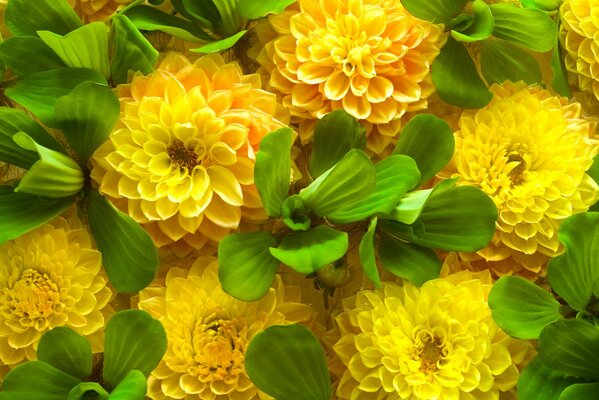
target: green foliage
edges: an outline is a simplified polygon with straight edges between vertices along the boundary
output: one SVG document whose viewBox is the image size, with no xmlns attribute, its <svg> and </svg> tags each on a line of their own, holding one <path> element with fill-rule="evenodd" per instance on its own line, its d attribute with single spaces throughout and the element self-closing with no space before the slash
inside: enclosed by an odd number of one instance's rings
<svg viewBox="0 0 599 400">
<path fill-rule="evenodd" d="M 91 375 L 92 369 L 92 349 L 90 343 L 84 338 L 69 328 L 63 327 L 57 327 L 43 334 L 38 345 L 37 354 L 38 359 L 65 373 L 81 380 L 85 380 Z"/>
<path fill-rule="evenodd" d="M 145 398 L 147 388 L 146 377 L 143 373 L 137 370 L 131 370 L 125 377 L 115 388 L 108 397 L 109 400 L 129 400 L 138 399 L 140 400 Z"/>
<path fill-rule="evenodd" d="M 316 337 L 305 326 L 295 324 L 283 326 L 272 326 L 255 335 L 249 345 L 245 355 L 245 370 L 252 381 L 259 389 L 278 400 L 330 400 L 332 391 L 325 354 Z"/>
<path fill-rule="evenodd" d="M 506 41 L 497 39 L 492 41 L 486 41 L 482 47 L 480 64 L 482 73 L 485 79 L 489 84 L 496 83 L 500 84 L 507 80 L 515 82 L 522 80 L 529 84 L 540 82 L 542 77 L 541 69 L 534 57 L 524 50 Z"/>
<path fill-rule="evenodd" d="M 66 400 L 86 400 L 91 398 L 97 400 L 106 400 L 110 394 L 106 391 L 103 387 L 97 383 L 93 382 L 81 382 L 70 391 L 68 396 Z"/>
<path fill-rule="evenodd" d="M 14 368 L 4 378 L 2 389 L 5 400 L 66 400 L 71 390 L 80 383 L 80 380 L 61 371 L 41 361 L 29 361 Z"/>
<path fill-rule="evenodd" d="M 147 31 L 154 31 L 159 30 L 181 39 L 192 42 L 199 42 L 202 40 L 210 41 L 212 38 L 207 33 L 203 31 L 194 24 L 188 21 L 170 14 L 165 13 L 150 6 L 141 5 L 130 8 L 124 13 L 136 27 L 137 29 Z"/>
<path fill-rule="evenodd" d="M 10 0 L 6 6 L 5 17 L 6 25 L 14 36 L 36 36 L 37 32 L 41 30 L 48 30 L 63 35 L 82 26 L 80 19 L 66 0 L 38 0 L 34 1 L 26 0 Z"/>
<path fill-rule="evenodd" d="M 560 396 L 560 400 L 596 400 L 599 393 L 599 383 L 580 383 L 571 385 L 564 390 Z"/>
<path fill-rule="evenodd" d="M 428 1 L 416 0 L 401 0 L 402 5 L 413 15 L 419 18 L 437 23 L 443 23 L 447 22 L 459 12 L 468 1 L 469 0 L 432 0 Z"/>
<path fill-rule="evenodd" d="M 538 9 L 526 8 L 521 8 L 508 4 L 491 4 L 490 8 L 494 18 L 495 24 L 493 35 L 498 38 L 503 39 L 514 44 L 519 45 L 533 51 L 545 52 L 553 49 L 557 32 L 557 25 L 546 13 Z"/>
<path fill-rule="evenodd" d="M 560 54 L 559 38 L 559 34 L 555 35 L 554 47 L 550 63 L 550 67 L 552 71 L 552 78 L 551 85 L 554 90 L 561 95 L 566 97 L 570 97 L 571 95 L 570 87 L 566 75 L 566 70 L 563 59 Z M 558 29 L 559 27 L 559 20 L 558 22 Z"/>
<path fill-rule="evenodd" d="M 564 389 L 570 385 L 577 382 L 576 378 L 564 374 L 553 370 L 543 364 L 538 356 L 536 357 L 524 368 L 520 375 L 518 383 L 517 390 L 519 400 L 560 400 L 560 396 Z"/>
<path fill-rule="evenodd" d="M 489 38 L 493 32 L 494 26 L 494 20 L 488 5 L 483 0 L 473 0 L 472 5 L 474 14 L 471 22 L 468 27 L 462 30 L 458 30 L 452 29 L 451 35 L 456 41 L 467 42 L 472 42 L 484 40 Z"/>
<path fill-rule="evenodd" d="M 31 36 L 15 36 L 7 39 L 0 43 L 0 58 L 13 73 L 17 76 L 22 76 L 31 73 L 66 67 L 64 63 L 40 38 Z"/>
<path fill-rule="evenodd" d="M 363 236 L 360 242 L 359 251 L 360 262 L 365 274 L 374 284 L 376 288 L 381 288 L 381 283 L 376 262 L 376 256 L 374 244 L 374 239 L 378 220 L 375 216 L 369 223 L 367 232 Z"/>
<path fill-rule="evenodd" d="M 247 30 L 242 30 L 230 36 L 220 40 L 214 41 L 197 48 L 191 50 L 192 52 L 203 53 L 217 53 L 230 48 L 234 46 L 247 32 Z"/>
<path fill-rule="evenodd" d="M 268 0 L 252 1 L 246 0 L 244 1 L 238 1 L 237 7 L 240 15 L 245 18 L 252 20 L 264 17 L 272 13 L 277 14 L 281 13 L 290 5 L 296 2 L 298 0 Z"/>
<path fill-rule="evenodd" d="M 311 219 L 308 210 L 302 197 L 298 195 L 293 195 L 288 197 L 287 197 L 283 203 L 282 212 L 282 220 L 290 229 L 297 231 L 307 231 L 311 225 Z"/>
</svg>

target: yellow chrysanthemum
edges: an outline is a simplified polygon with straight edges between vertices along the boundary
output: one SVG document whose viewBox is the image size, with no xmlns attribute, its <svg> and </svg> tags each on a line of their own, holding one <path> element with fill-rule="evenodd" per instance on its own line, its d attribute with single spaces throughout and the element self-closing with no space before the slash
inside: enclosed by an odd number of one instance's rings
<svg viewBox="0 0 599 400">
<path fill-rule="evenodd" d="M 75 11 L 85 23 L 100 21 L 106 21 L 112 17 L 117 11 L 132 2 L 134 0 L 68 0 L 68 1 Z"/>
<path fill-rule="evenodd" d="M 455 155 L 443 173 L 461 177 L 459 184 L 477 186 L 493 199 L 499 211 L 496 234 L 488 246 L 471 257 L 475 262 L 477 257 L 488 261 L 479 264 L 481 268 L 489 267 L 497 274 L 519 273 L 533 276 L 543 272 L 542 268 L 548 259 L 561 251 L 557 233 L 560 221 L 575 213 L 586 211 L 599 197 L 599 187 L 585 172 L 592 164 L 592 159 L 599 151 L 599 142 L 594 137 L 595 124 L 581 118 L 580 103 L 568 104 L 568 99 L 556 96 L 538 86 L 527 87 L 523 82 L 515 84 L 507 82 L 502 85 L 492 85 L 493 100 L 481 110 L 464 110 L 459 121 L 459 130 L 455 132 L 456 144 Z"/>
<path fill-rule="evenodd" d="M 280 14 L 268 17 L 270 24 L 277 34 L 264 48 L 257 59 L 270 77 L 267 87 L 282 94 L 284 104 L 300 123 L 300 136 L 303 142 L 310 141 L 315 120 L 335 109 L 343 109 L 364 123 L 368 132 L 368 148 L 375 153 L 381 153 L 399 131 L 402 117 L 406 112 L 421 110 L 427 107 L 426 99 L 435 91 L 430 75 L 430 67 L 445 39 L 441 26 L 417 19 L 409 14 L 398 1 L 380 0 L 299 0 L 295 6 Z"/>
<path fill-rule="evenodd" d="M 154 284 L 140 292 L 139 307 L 149 312 L 162 323 L 167 333 L 168 347 L 165 356 L 149 378 L 148 394 L 152 399 L 167 400 L 175 399 L 200 400 L 245 400 L 265 398 L 251 382 L 244 369 L 244 354 L 252 337 L 270 325 L 307 321 L 313 316 L 309 306 L 300 303 L 300 293 L 292 287 L 284 287 L 279 277 L 275 281 L 273 286 L 263 298 L 255 302 L 245 302 L 237 300 L 224 292 L 219 284 L 217 260 L 212 257 L 199 257 L 189 270 L 171 267 L 163 285 Z"/>
<path fill-rule="evenodd" d="M 171 54 L 164 59 L 155 72 L 147 76 L 135 76 L 131 84 L 118 86 L 121 103 L 120 122 L 108 139 L 93 155 L 91 177 L 99 184 L 101 192 L 109 197 L 117 207 L 126 212 L 149 231 L 158 247 L 178 242 L 199 249 L 209 240 L 219 241 L 242 221 L 261 222 L 266 218 L 253 179 L 255 153 L 262 138 L 271 131 L 283 127 L 288 120 L 288 113 L 276 102 L 276 96 L 260 89 L 259 75 L 243 75 L 236 63 L 225 64 L 220 55 L 205 56 L 192 63 L 179 54 Z"/>
<path fill-rule="evenodd" d="M 492 284 L 489 272 L 463 272 L 427 282 L 420 289 L 407 282 L 402 285 L 389 282 L 383 283 L 382 289 L 361 291 L 355 296 L 345 300 L 343 311 L 336 317 L 338 341 L 332 346 L 335 356 L 331 364 L 334 373 L 340 377 L 336 391 L 338 399 L 367 400 L 389 400 L 393 399 L 412 400 L 493 400 L 510 398 L 518 381 L 519 367 L 528 359 L 532 347 L 529 342 L 511 338 L 495 324 L 486 301 Z"/>
<path fill-rule="evenodd" d="M 100 253 L 94 249 L 88 232 L 75 221 L 70 222 L 60 217 L 52 222 L 0 246 L 0 365 L 11 367 L 23 361 L 35 359 L 37 346 L 42 334 L 58 326 L 65 326 L 73 329 L 90 340 L 95 351 L 101 351 L 103 346 L 103 329 L 106 315 L 111 312 L 111 307 L 107 305 L 112 295 L 112 291 L 107 285 L 107 280 L 102 272 Z"/>
</svg>

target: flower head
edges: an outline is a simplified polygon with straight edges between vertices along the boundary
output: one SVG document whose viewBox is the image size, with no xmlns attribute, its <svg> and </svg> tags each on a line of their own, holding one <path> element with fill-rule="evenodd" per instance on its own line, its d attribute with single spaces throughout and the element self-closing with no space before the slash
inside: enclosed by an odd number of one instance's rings
<svg viewBox="0 0 599 400">
<path fill-rule="evenodd" d="M 284 104 L 301 123 L 300 136 L 303 142 L 310 141 L 315 120 L 336 109 L 343 109 L 364 123 L 368 132 L 368 148 L 375 153 L 381 153 L 399 131 L 402 116 L 407 112 L 426 109 L 426 100 L 434 91 L 429 69 L 445 39 L 440 26 L 412 17 L 398 1 L 380 0 L 299 0 L 295 6 L 280 14 L 269 17 L 270 24 L 276 33 L 257 58 L 270 77 L 268 86 L 282 95 Z"/>
<path fill-rule="evenodd" d="M 63 218 L 57 218 L 52 222 L 0 246 L 0 365 L 13 366 L 23 361 L 35 359 L 37 344 L 44 333 L 58 326 L 66 326 L 89 338 L 95 351 L 101 351 L 103 342 L 102 331 L 105 321 L 105 316 L 112 310 L 107 304 L 113 295 L 101 268 L 101 254 L 93 248 L 89 233 L 75 221 L 68 221 Z"/>
<path fill-rule="evenodd" d="M 261 139 L 269 132 L 284 126 L 288 116 L 276 100 L 276 96 L 259 89 L 260 81 L 257 75 L 243 75 L 236 63 L 225 64 L 220 55 L 205 56 L 192 63 L 179 54 L 170 54 L 161 63 L 155 72 L 147 76 L 135 76 L 131 84 L 119 86 L 122 109 L 119 123 L 108 139 L 93 155 L 91 176 L 100 187 L 100 191 L 147 229 L 158 247 L 179 242 L 199 249 L 209 240 L 218 241 L 240 225 L 240 221 L 261 222 L 266 218 L 253 179 L 254 158 Z"/>
<path fill-rule="evenodd" d="M 507 82 L 502 85 L 492 85 L 493 100 L 481 110 L 464 110 L 459 121 L 459 130 L 455 132 L 456 148 L 454 156 L 444 173 L 461 177 L 459 184 L 477 186 L 493 199 L 499 211 L 496 234 L 488 246 L 469 258 L 482 268 L 490 268 L 498 275 L 513 273 L 535 276 L 540 273 L 547 260 L 561 252 L 557 233 L 560 221 L 575 213 L 586 211 L 599 197 L 599 187 L 586 172 L 592 164 L 592 159 L 599 151 L 599 142 L 594 137 L 594 124 L 581 117 L 580 103 L 568 104 L 567 99 L 555 96 L 538 86 L 527 87 L 523 82 L 515 84 Z"/>
<path fill-rule="evenodd" d="M 529 342 L 511 338 L 498 327 L 493 320 L 487 302 L 487 297 L 492 285 L 489 271 L 473 274 L 467 270 L 456 274 L 426 282 L 420 289 L 407 282 L 402 285 L 389 282 L 383 284 L 381 289 L 360 291 L 355 296 L 345 300 L 342 312 L 336 317 L 338 338 L 332 347 L 336 358 L 332 361 L 333 372 L 340 377 L 336 391 L 338 399 L 467 400 L 499 399 L 501 393 L 509 393 L 517 384 L 520 364 L 527 360 L 532 347 Z"/>
<path fill-rule="evenodd" d="M 311 318 L 311 309 L 306 305 L 299 303 L 299 292 L 286 291 L 280 279 L 276 279 L 273 288 L 261 299 L 255 302 L 243 302 L 232 297 L 224 292 L 219 284 L 217 260 L 212 257 L 199 257 L 190 269 L 170 268 L 163 285 L 153 285 L 140 292 L 139 308 L 148 311 L 163 324 L 167 333 L 168 347 L 165 356 L 149 378 L 149 396 L 153 399 L 194 399 L 247 400 L 260 398 L 258 390 L 251 382 L 244 369 L 244 354 L 252 337 L 270 325 L 305 321 Z"/>
</svg>

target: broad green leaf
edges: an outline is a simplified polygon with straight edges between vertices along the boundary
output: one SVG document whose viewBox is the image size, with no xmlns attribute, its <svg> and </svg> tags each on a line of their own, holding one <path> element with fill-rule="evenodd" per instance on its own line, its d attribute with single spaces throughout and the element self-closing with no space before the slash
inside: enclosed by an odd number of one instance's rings
<svg viewBox="0 0 599 400">
<path fill-rule="evenodd" d="M 256 160 L 254 170 L 254 181 L 259 193 L 266 212 L 269 216 L 275 218 L 281 216 L 281 209 L 283 202 L 287 196 L 290 184 L 291 164 L 291 151 L 293 131 L 289 128 L 281 128 L 266 135 L 262 140 L 260 144 L 260 148 L 256 155 Z"/>
<path fill-rule="evenodd" d="M 79 85 L 67 95 L 60 98 L 56 101 L 55 108 L 56 119 L 69 144 L 79 157 L 79 161 L 83 165 L 87 164 L 87 160 L 92 154 L 107 138 L 118 120 L 120 110 L 119 99 L 110 88 L 91 82 L 86 82 Z"/>
<path fill-rule="evenodd" d="M 533 51 L 544 52 L 551 50 L 555 44 L 555 39 L 557 32 L 557 25 L 545 12 L 537 9 L 527 8 L 520 8 L 510 4 L 493 4 L 489 6 L 493 15 L 495 23 L 493 34 L 496 37 L 526 48 Z"/>
<path fill-rule="evenodd" d="M 114 387 L 124 380 L 131 371 L 138 370 L 147 377 L 158 364 L 166 351 L 167 345 L 167 336 L 162 324 L 148 313 L 141 310 L 125 310 L 117 313 L 110 319 L 105 329 L 105 342 L 103 368 L 103 378 L 109 384 Z"/>
<path fill-rule="evenodd" d="M 220 40 L 214 41 L 204 45 L 198 48 L 192 49 L 190 51 L 199 53 L 203 53 L 207 54 L 210 53 L 214 53 L 229 49 L 235 45 L 247 32 L 247 30 L 241 30 L 233 35 Z"/>
<path fill-rule="evenodd" d="M 462 10 L 462 9 L 469 0 L 431 0 L 427 1 L 417 0 L 401 0 L 401 2 L 406 9 L 413 15 L 421 19 L 438 23 L 444 23 L 448 21 Z"/>
<path fill-rule="evenodd" d="M 217 28 L 216 32 L 222 36 L 231 36 L 240 30 L 244 23 L 243 19 L 238 11 L 239 0 L 212 0 L 221 17 L 221 24 Z"/>
<path fill-rule="evenodd" d="M 38 344 L 37 355 L 38 360 L 42 361 L 60 370 L 65 373 L 83 380 L 88 379 L 92 371 L 92 349 L 88 340 L 81 336 L 71 329 L 66 327 L 57 327 L 43 334 Z"/>
<path fill-rule="evenodd" d="M 270 252 L 272 256 L 296 271 L 305 274 L 309 274 L 317 271 L 326 265 L 341 258 L 347 251 L 348 247 L 348 236 L 346 232 L 340 232 L 325 225 L 320 225 L 308 231 L 292 233 L 284 237 L 278 247 L 270 247 Z"/>
<path fill-rule="evenodd" d="M 551 259 L 548 265 L 548 278 L 553 290 L 573 308 L 577 310 L 583 310 L 589 302 L 593 294 L 599 298 L 599 287 L 592 288 L 594 284 L 599 278 L 599 269 L 597 263 L 599 259 L 599 212 L 588 212 L 586 213 L 576 214 L 564 220 L 559 227 L 558 237 L 565 247 L 565 253 Z"/>
<path fill-rule="evenodd" d="M 280 262 L 271 255 L 269 249 L 270 247 L 277 246 L 278 242 L 270 232 L 247 232 L 227 235 L 218 245 L 219 277 L 223 290 L 238 299 L 245 301 L 254 301 L 259 299 L 267 293 L 272 284 L 279 266 Z"/>
<path fill-rule="evenodd" d="M 108 393 L 102 386 L 95 382 L 81 382 L 71 390 L 66 400 L 86 400 L 90 399 L 97 400 L 104 400 L 108 399 Z"/>
<path fill-rule="evenodd" d="M 28 109 L 45 124 L 51 127 L 57 127 L 54 112 L 54 106 L 57 99 L 67 94 L 77 86 L 83 82 L 90 81 L 105 85 L 106 81 L 99 72 L 86 68 L 62 68 L 51 70 L 32 73 L 12 81 L 5 91 L 6 96 Z"/>
<path fill-rule="evenodd" d="M 459 32 L 460 31 L 468 29 L 474 22 L 474 16 L 469 14 L 463 13 L 453 18 L 445 24 L 447 30 L 448 29 L 455 30 Z"/>
<path fill-rule="evenodd" d="M 450 36 L 433 63 L 431 73 L 432 78 L 440 98 L 445 102 L 459 106 L 463 108 L 481 108 L 490 102 L 492 95 L 478 74 L 477 68 L 465 47 Z M 426 4 L 421 0 L 416 0 Z"/>
<path fill-rule="evenodd" d="M 29 361 L 14 368 L 4 378 L 2 389 L 5 400 L 65 400 L 72 388 L 81 383 L 78 379 L 67 374 L 41 361 Z"/>
<path fill-rule="evenodd" d="M 411 192 L 402 197 L 397 205 L 385 218 L 393 221 L 400 222 L 404 224 L 413 224 L 418 219 L 424 208 L 434 189 L 425 189 Z"/>
<path fill-rule="evenodd" d="M 139 224 L 126 214 L 118 210 L 96 190 L 90 190 L 87 196 L 88 200 L 88 205 L 87 209 L 90 227 L 98 248 L 102 254 L 103 264 L 111 283 L 118 292 L 125 293 L 134 293 L 146 287 L 152 280 L 159 263 L 157 251 L 150 236 Z"/>
<path fill-rule="evenodd" d="M 17 76 L 25 75 L 30 73 L 67 67 L 61 60 L 42 40 L 37 37 L 29 36 L 15 36 L 4 40 L 0 45 L 0 58 L 13 73 Z"/>
<path fill-rule="evenodd" d="M 577 384 L 573 384 L 568 387 L 561 393 L 560 400 L 597 400 L 599 393 L 599 383 L 581 383 Z"/>
<path fill-rule="evenodd" d="M 538 355 L 524 368 L 520 375 L 518 382 L 517 391 L 519 400 L 559 400 L 563 390 L 570 385 L 577 382 L 576 378 L 567 376 L 544 365 Z"/>
<path fill-rule="evenodd" d="M 453 155 L 455 147 L 455 140 L 451 129 L 445 121 L 439 118 L 429 114 L 422 114 L 414 117 L 406 124 L 401 133 L 395 148 L 392 154 L 403 154 L 413 158 L 416 162 L 421 175 L 418 185 L 419 186 L 433 177 L 450 161 Z"/>
<path fill-rule="evenodd" d="M 290 228 L 296 231 L 307 231 L 311 225 L 311 219 L 309 214 L 309 210 L 306 209 L 305 203 L 301 196 L 297 195 L 292 195 L 283 201 L 282 212 L 282 221 Z"/>
<path fill-rule="evenodd" d="M 131 370 L 125 377 L 116 387 L 111 393 L 108 398 L 110 400 L 144 400 L 146 395 L 147 387 L 146 378 L 143 373 L 137 370 Z"/>
<path fill-rule="evenodd" d="M 81 21 L 73 9 L 66 0 L 10 0 L 6 6 L 5 17 L 5 23 L 14 36 L 35 36 L 37 31 L 42 30 L 48 30 L 60 34 L 65 34 L 81 26 Z"/>
<path fill-rule="evenodd" d="M 359 247 L 359 256 L 362 267 L 366 276 L 374 283 L 375 287 L 379 288 L 381 287 L 381 283 L 376 261 L 375 249 L 374 244 L 374 239 L 376 231 L 377 223 L 378 222 L 375 216 L 369 223 L 368 229 L 361 239 Z"/>
<path fill-rule="evenodd" d="M 362 150 L 352 149 L 334 166 L 321 175 L 308 186 L 300 191 L 299 195 L 303 197 L 307 205 L 319 216 L 328 216 L 340 210 L 352 208 L 368 197 L 375 190 L 376 171 L 369 158 Z"/>
<path fill-rule="evenodd" d="M 536 60 L 526 51 L 508 42 L 501 40 L 489 40 L 484 43 L 481 52 L 481 70 L 483 75 L 489 84 L 496 83 L 500 84 L 507 80 L 515 82 L 522 80 L 529 84 L 541 82 L 542 76 L 541 70 Z"/>
<path fill-rule="evenodd" d="M 194 24 L 186 20 L 182 19 L 149 6 L 142 6 L 131 7 L 125 14 L 139 30 L 152 31 L 159 30 L 174 36 L 190 42 L 211 41 L 215 39 Z"/>
<path fill-rule="evenodd" d="M 148 74 L 152 72 L 157 61 L 159 53 L 137 29 L 127 16 L 118 14 L 112 18 L 112 27 L 114 34 L 114 51 L 111 64 L 111 75 L 112 81 L 116 84 L 126 83 L 128 79 L 128 75 L 130 71 L 138 71 L 144 74 Z"/>
<path fill-rule="evenodd" d="M 262 18 L 269 14 L 277 14 L 281 13 L 290 5 L 296 2 L 298 0 L 262 0 L 258 1 L 238 1 L 238 12 L 243 17 L 252 20 Z"/>
<path fill-rule="evenodd" d="M 571 93 L 569 84 L 567 78 L 566 74 L 566 70 L 563 57 L 562 58 L 560 54 L 559 33 L 555 38 L 553 51 L 550 63 L 550 65 L 552 72 L 552 78 L 551 85 L 552 89 L 561 95 L 567 97 L 571 97 Z M 559 21 L 558 26 L 559 28 Z"/>
<path fill-rule="evenodd" d="M 245 355 L 245 369 L 250 379 L 259 389 L 278 400 L 330 400 L 332 391 L 325 354 L 317 339 L 307 327 L 297 324 L 283 326 L 277 325 L 269 327 L 262 332 L 256 334 L 250 343 Z"/>
<path fill-rule="evenodd" d="M 64 212 L 74 202 L 73 198 L 64 198 L 54 199 L 30 195 L 23 193 L 14 193 L 12 188 L 5 186 L 0 186 L 0 244 L 15 239 L 28 232 L 52 220 Z"/>
<path fill-rule="evenodd" d="M 30 136 L 22 132 L 18 132 L 13 136 L 13 140 L 21 147 L 27 150 L 36 152 L 39 158 L 30 168 L 13 191 L 52 198 L 61 198 L 70 196 L 80 192 L 84 184 L 84 176 L 82 171 L 78 164 L 71 158 L 59 152 L 44 147 L 35 142 Z"/>
<path fill-rule="evenodd" d="M 347 154 L 348 151 L 354 148 L 363 149 L 366 142 L 365 128 L 353 117 L 343 110 L 336 110 L 326 115 L 316 123 L 309 167 L 310 175 L 315 179 L 332 167 Z M 249 4 L 256 4 L 256 2 L 245 2 Z"/>
<path fill-rule="evenodd" d="M 379 242 L 378 253 L 382 266 L 395 275 L 408 280 L 419 287 L 424 283 L 429 280 L 438 278 L 442 266 L 441 262 L 434 251 L 430 249 L 410 243 L 405 242 L 386 234 L 381 237 Z"/>
<path fill-rule="evenodd" d="M 488 301 L 494 321 L 507 333 L 511 336 L 523 339 L 537 339 L 543 328 L 551 323 L 563 319 L 560 310 L 560 304 L 550 293 L 526 279 L 516 276 L 504 276 L 495 282 L 489 295 Z"/>
<path fill-rule="evenodd" d="M 521 5 L 526 8 L 536 8 L 545 11 L 553 11 L 557 10 L 562 2 L 561 0 L 521 0 Z"/>
<path fill-rule="evenodd" d="M 593 163 L 592 165 L 586 173 L 595 181 L 595 183 L 599 184 L 599 155 L 596 155 L 593 159 Z M 597 201 L 594 205 L 590 207 L 588 211 L 592 211 L 595 212 L 599 211 L 599 201 Z"/>
<path fill-rule="evenodd" d="M 459 31 L 455 29 L 451 31 L 451 35 L 455 40 L 465 42 L 474 42 L 488 39 L 492 34 L 494 27 L 494 20 L 488 5 L 483 0 L 474 0 L 472 3 L 472 7 L 474 14 L 474 18 L 467 28 Z"/>
<path fill-rule="evenodd" d="M 178 0 L 173 2 L 173 6 L 185 16 L 189 19 L 197 19 L 202 24 L 209 28 L 211 31 L 215 32 L 222 23 L 220 14 L 213 1 Z M 247 2 L 240 2 L 242 3 L 248 3 Z"/>
<path fill-rule="evenodd" d="M 560 320 L 545 327 L 539 336 L 538 347 L 539 357 L 546 366 L 566 374 L 582 378 L 599 378 L 599 336 L 599 328 L 579 319 L 570 319 L 568 320 Z"/>
</svg>

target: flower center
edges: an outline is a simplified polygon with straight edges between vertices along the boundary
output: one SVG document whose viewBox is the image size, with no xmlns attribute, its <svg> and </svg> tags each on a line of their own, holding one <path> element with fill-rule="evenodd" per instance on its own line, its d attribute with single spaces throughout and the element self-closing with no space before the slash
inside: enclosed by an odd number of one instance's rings
<svg viewBox="0 0 599 400">
<path fill-rule="evenodd" d="M 523 157 L 518 154 L 511 154 L 508 158 L 508 162 L 518 162 L 519 164 L 512 169 L 508 174 L 513 186 L 521 184 L 524 180 L 524 171 L 526 170 L 527 164 Z"/>
<path fill-rule="evenodd" d="M 192 171 L 194 167 L 200 164 L 198 160 L 198 156 L 194 150 L 186 148 L 184 144 L 180 141 L 174 141 L 167 151 L 172 163 L 176 164 L 180 169 L 187 168 L 188 171 Z"/>
<path fill-rule="evenodd" d="M 443 355 L 443 346 L 439 338 L 435 338 L 428 333 L 421 336 L 416 352 L 420 360 L 420 371 L 429 374 L 433 373 L 438 370 L 438 363 L 442 361 Z"/>
</svg>

